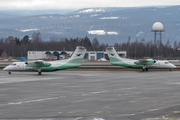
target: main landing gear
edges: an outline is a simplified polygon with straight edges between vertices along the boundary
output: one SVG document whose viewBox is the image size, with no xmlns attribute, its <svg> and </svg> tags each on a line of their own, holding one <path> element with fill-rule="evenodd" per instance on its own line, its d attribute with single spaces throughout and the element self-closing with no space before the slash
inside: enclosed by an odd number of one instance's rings
<svg viewBox="0 0 180 120">
<path fill-rule="evenodd" d="M 43 74 L 41 73 L 41 69 L 38 70 L 38 75 L 39 75 Z"/>
<path fill-rule="evenodd" d="M 142 69 L 142 71 L 148 71 L 148 68 L 144 68 L 146 69 Z"/>
<path fill-rule="evenodd" d="M 38 72 L 38 75 L 41 75 L 41 72 Z"/>
<path fill-rule="evenodd" d="M 148 69 L 146 65 L 144 65 L 142 71 L 148 71 Z"/>
<path fill-rule="evenodd" d="M 8 71 L 9 75 L 11 74 L 10 70 L 9 73 Z"/>
</svg>

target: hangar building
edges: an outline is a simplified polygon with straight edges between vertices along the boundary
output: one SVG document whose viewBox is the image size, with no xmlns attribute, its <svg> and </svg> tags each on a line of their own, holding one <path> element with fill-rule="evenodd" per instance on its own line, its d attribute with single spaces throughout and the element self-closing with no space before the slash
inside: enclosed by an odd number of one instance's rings
<svg viewBox="0 0 180 120">
<path fill-rule="evenodd" d="M 30 60 L 42 59 L 47 60 L 57 60 L 69 58 L 72 55 L 73 51 L 28 51 L 27 55 L 27 59 Z M 104 58 L 108 60 L 109 60 L 108 56 L 106 51 L 86 51 L 84 58 L 84 60 L 98 60 L 102 58 Z M 118 56 L 125 57 L 126 57 L 126 51 L 118 51 L 116 52 L 120 55 Z"/>
</svg>

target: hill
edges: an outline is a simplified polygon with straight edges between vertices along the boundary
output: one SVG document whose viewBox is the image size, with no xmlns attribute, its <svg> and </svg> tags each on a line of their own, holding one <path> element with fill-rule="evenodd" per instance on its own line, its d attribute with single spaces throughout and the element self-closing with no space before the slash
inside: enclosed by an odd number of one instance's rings
<svg viewBox="0 0 180 120">
<path fill-rule="evenodd" d="M 40 31 L 42 36 L 43 40 L 48 40 L 54 37 L 63 38 L 65 37 L 68 38 L 84 37 L 87 36 L 91 39 L 96 38 L 101 42 L 112 44 L 116 42 L 120 43 L 121 42 L 126 42 L 130 36 L 131 40 L 132 41 L 145 39 L 145 41 L 149 41 L 154 39 L 154 33 L 151 32 L 152 26 L 155 22 L 161 22 L 164 26 L 165 32 L 162 33 L 162 39 L 164 43 L 169 39 L 172 44 L 175 40 L 180 41 L 180 19 L 179 21 L 180 16 L 179 11 L 180 13 L 180 6 L 168 6 L 164 7 L 147 7 L 141 8 L 137 7 L 129 8 L 119 8 L 115 7 L 107 8 L 91 8 L 83 9 L 61 15 L 62 14 L 49 14 L 26 16 L 13 17 L 8 18 L 0 19 L 0 37 L 16 36 L 21 38 L 28 34 L 31 38 L 33 31 Z"/>
</svg>

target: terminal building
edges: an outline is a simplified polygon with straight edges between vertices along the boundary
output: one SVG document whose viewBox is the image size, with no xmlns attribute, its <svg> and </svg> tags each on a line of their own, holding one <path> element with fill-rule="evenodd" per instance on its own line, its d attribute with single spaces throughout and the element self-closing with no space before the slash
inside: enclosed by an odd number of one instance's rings
<svg viewBox="0 0 180 120">
<path fill-rule="evenodd" d="M 48 60 L 52 61 L 50 60 L 58 60 L 65 59 L 70 57 L 74 51 L 28 51 L 27 55 L 27 59 L 30 60 L 35 60 L 40 59 L 45 60 L 49 61 Z M 100 60 L 102 58 L 106 58 L 104 59 L 109 60 L 109 58 L 106 51 L 86 51 L 84 58 L 84 60 L 92 60 L 90 61 Z M 117 52 L 119 55 L 120 56 L 124 58 L 126 57 L 126 51 L 117 51 Z"/>
</svg>

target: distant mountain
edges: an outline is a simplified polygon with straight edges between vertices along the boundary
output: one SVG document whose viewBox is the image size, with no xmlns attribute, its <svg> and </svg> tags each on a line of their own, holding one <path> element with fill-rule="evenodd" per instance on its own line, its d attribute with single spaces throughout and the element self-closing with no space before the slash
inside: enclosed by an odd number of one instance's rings
<svg viewBox="0 0 180 120">
<path fill-rule="evenodd" d="M 71 11 L 75 11 L 70 9 L 66 10 L 60 10 L 62 9 L 58 10 L 0 10 L 0 13 L 12 15 L 17 16 L 30 16 L 35 15 L 50 14 L 63 14 L 61 15 L 68 13 L 73 12 Z"/>
<path fill-rule="evenodd" d="M 0 19 L 7 19 L 17 17 L 16 15 L 12 15 L 3 13 L 0 12 Z"/>
<path fill-rule="evenodd" d="M 82 13 L 80 14 L 85 13 L 83 14 L 90 13 L 94 13 L 109 12 L 121 10 L 130 9 L 134 9 L 138 7 L 129 7 L 131 8 L 125 7 L 98 7 L 96 8 L 87 8 L 81 9 L 73 12 L 67 13 L 70 14 L 77 14 Z"/>
<path fill-rule="evenodd" d="M 139 7 L 123 8 L 112 7 L 106 8 L 90 8 L 78 10 L 73 12 L 69 12 L 65 14 L 47 14 L 49 13 L 39 15 L 14 17 L 12 18 L 0 19 L 0 37 L 15 36 L 22 38 L 26 35 L 32 36 L 32 33 L 36 31 L 40 31 L 43 39 L 48 40 L 53 37 L 64 38 L 70 38 L 83 37 L 87 36 L 91 39 L 96 38 L 101 42 L 108 43 L 113 45 L 116 42 L 120 43 L 121 42 L 126 42 L 130 36 L 131 41 L 135 41 L 137 38 L 140 42 L 143 38 L 147 41 L 154 40 L 154 34 L 151 30 L 154 23 L 157 22 L 161 22 L 164 26 L 165 32 L 162 33 L 162 39 L 165 44 L 168 39 L 173 43 L 175 40 L 180 41 L 180 19 L 179 21 L 180 15 L 180 6 L 162 6 L 160 7 L 151 7 L 137 8 Z M 158 35 L 156 40 L 159 40 Z"/>
</svg>

